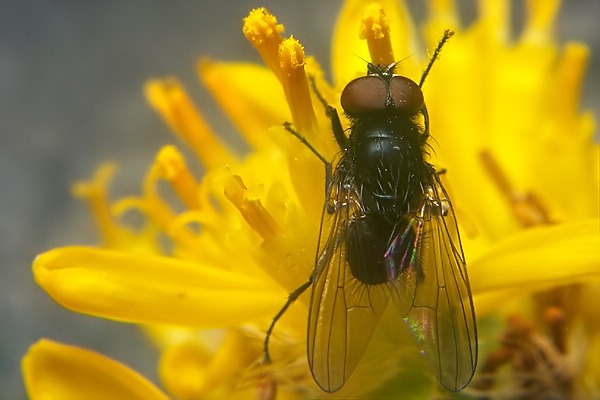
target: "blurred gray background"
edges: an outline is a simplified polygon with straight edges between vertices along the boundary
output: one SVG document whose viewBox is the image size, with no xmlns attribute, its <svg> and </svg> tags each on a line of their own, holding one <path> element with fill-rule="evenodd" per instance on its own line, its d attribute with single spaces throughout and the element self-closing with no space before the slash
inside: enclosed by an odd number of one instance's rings
<svg viewBox="0 0 600 400">
<path fill-rule="evenodd" d="M 28 346 L 43 336 L 97 350 L 129 365 L 156 381 L 156 353 L 144 344 L 143 336 L 132 326 L 75 314 L 59 307 L 32 281 L 30 266 L 36 254 L 61 245 L 94 243 L 97 238 L 84 206 L 69 195 L 72 182 L 90 177 L 97 165 L 106 160 L 118 161 L 121 167 L 112 188 L 115 196 L 138 192 L 142 176 L 162 144 L 177 142 L 143 99 L 142 86 L 148 78 L 170 75 L 179 77 L 216 130 L 232 141 L 236 137 L 234 131 L 198 83 L 194 68 L 197 57 L 205 55 L 224 60 L 261 61 L 241 33 L 241 20 L 251 8 L 264 5 L 286 26 L 286 34 L 294 34 L 305 46 L 306 52 L 317 56 L 325 69 L 329 68 L 330 35 L 341 1 L 306 0 L 300 1 L 255 0 L 203 1 L 64 1 L 4 0 L 0 5 L 0 370 L 0 399 L 26 398 L 21 381 L 19 363 Z M 600 0 L 566 0 L 563 5 L 558 30 L 560 40 L 583 40 L 591 45 L 593 52 L 581 106 L 600 115 L 599 70 L 600 30 L 597 18 L 600 13 Z M 473 0 L 459 1 L 467 20 L 473 19 Z M 417 16 L 423 13 L 422 0 L 407 1 Z M 514 14 L 520 19 L 521 1 L 515 1 Z"/>
</svg>

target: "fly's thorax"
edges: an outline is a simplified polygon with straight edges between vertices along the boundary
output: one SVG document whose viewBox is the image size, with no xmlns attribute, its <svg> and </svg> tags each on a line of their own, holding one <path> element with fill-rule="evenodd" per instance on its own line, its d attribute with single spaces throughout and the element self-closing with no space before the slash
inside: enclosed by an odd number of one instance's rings
<svg viewBox="0 0 600 400">
<path fill-rule="evenodd" d="M 352 156 L 359 172 L 382 164 L 390 164 L 402 169 L 409 169 L 409 163 L 423 163 L 423 148 L 424 144 L 422 127 L 415 121 L 416 117 L 411 118 L 391 112 L 388 116 L 378 116 L 371 118 L 355 119 L 352 124 L 348 151 Z"/>
<path fill-rule="evenodd" d="M 424 159 L 422 133 L 419 125 L 409 118 L 397 118 L 392 116 L 371 121 L 364 121 L 354 124 L 352 128 L 350 141 L 352 145 L 348 150 L 347 156 L 353 166 L 353 173 L 356 185 L 361 188 L 361 195 L 366 209 L 394 218 L 409 212 L 422 204 L 423 200 L 422 188 L 430 172 Z"/>
</svg>

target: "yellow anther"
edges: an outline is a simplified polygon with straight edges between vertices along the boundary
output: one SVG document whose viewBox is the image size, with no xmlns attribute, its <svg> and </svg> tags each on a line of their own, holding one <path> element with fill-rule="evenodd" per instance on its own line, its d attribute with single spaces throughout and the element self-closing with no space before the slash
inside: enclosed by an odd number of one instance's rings
<svg viewBox="0 0 600 400">
<path fill-rule="evenodd" d="M 291 37 L 282 42 L 279 48 L 279 58 L 282 75 L 281 80 L 293 120 L 295 126 L 299 131 L 309 135 L 315 125 L 316 120 L 310 95 L 310 91 L 306 74 L 305 67 L 306 60 L 303 47 L 295 38 Z"/>
<path fill-rule="evenodd" d="M 278 52 L 279 46 L 283 39 L 281 35 L 284 30 L 283 24 L 278 24 L 276 18 L 264 8 L 259 8 L 251 11 L 247 17 L 243 21 L 243 32 L 245 36 L 249 41 L 257 50 L 265 63 L 279 78 L 280 74 Z"/>
<path fill-rule="evenodd" d="M 371 3 L 363 11 L 360 30 L 359 34 L 361 39 L 366 39 L 372 63 L 383 65 L 387 65 L 391 64 L 395 61 L 390 38 L 390 26 L 386 15 L 382 7 L 376 3 Z"/>
<path fill-rule="evenodd" d="M 239 211 L 244 219 L 252 229 L 260 235 L 263 239 L 267 239 L 273 237 L 279 229 L 277 223 L 270 213 L 267 211 L 258 199 L 249 199 L 247 195 L 247 189 L 243 182 L 241 177 L 237 176 L 233 176 L 225 183 L 224 194 Z"/>
</svg>

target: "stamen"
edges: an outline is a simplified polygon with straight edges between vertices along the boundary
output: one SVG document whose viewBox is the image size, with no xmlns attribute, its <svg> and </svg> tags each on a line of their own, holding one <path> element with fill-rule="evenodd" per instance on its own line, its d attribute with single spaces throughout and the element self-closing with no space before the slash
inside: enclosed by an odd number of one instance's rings
<svg viewBox="0 0 600 400">
<path fill-rule="evenodd" d="M 156 157 L 156 165 L 158 172 L 164 179 L 168 181 L 175 192 L 188 208 L 192 210 L 199 209 L 198 187 L 198 183 L 187 167 L 184 159 L 177 149 L 173 146 L 167 145 L 162 148 Z"/>
<path fill-rule="evenodd" d="M 225 184 L 224 194 L 239 211 L 244 219 L 252 229 L 258 233 L 265 240 L 271 238 L 276 235 L 279 230 L 277 223 L 268 211 L 264 207 L 258 199 L 247 199 L 247 188 L 244 184 L 240 176 L 234 175 Z"/>
<path fill-rule="evenodd" d="M 279 58 L 278 53 L 280 43 L 284 40 L 281 35 L 284 31 L 284 25 L 278 24 L 276 18 L 264 8 L 259 8 L 251 11 L 248 16 L 243 21 L 243 33 L 248 40 L 257 50 L 265 63 L 275 74 L 281 81 L 281 75 Z"/>
<path fill-rule="evenodd" d="M 372 63 L 380 65 L 390 65 L 395 61 L 390 38 L 390 29 L 387 17 L 382 7 L 376 3 L 371 3 L 363 11 L 360 30 L 359 34 L 361 39 L 366 39 Z"/>
<path fill-rule="evenodd" d="M 560 349 L 554 341 L 544 331 L 537 328 L 521 315 L 514 314 L 507 317 L 507 326 L 500 340 L 500 347 L 490 353 L 479 370 L 479 376 L 473 383 L 473 387 L 481 391 L 494 391 L 493 386 L 503 381 L 496 381 L 495 376 L 501 374 L 500 369 L 509 366 L 515 379 L 511 388 L 519 393 L 531 393 L 532 387 L 543 391 L 551 388 L 553 393 L 569 393 L 575 372 L 569 361 L 570 355 Z M 519 379 L 520 375 L 527 379 Z"/>
<path fill-rule="evenodd" d="M 236 159 L 234 155 L 225 144 L 221 142 L 209 126 L 178 81 L 172 78 L 163 80 L 154 80 L 147 83 L 145 87 L 145 93 L 148 101 L 163 118 L 173 131 L 188 144 L 207 168 L 217 167 L 229 164 Z"/>
<path fill-rule="evenodd" d="M 488 173 L 499 189 L 512 205 L 513 212 L 524 227 L 528 227 L 553 223 L 550 219 L 546 208 L 539 197 L 532 192 L 520 193 L 515 190 L 505 173 L 489 151 L 483 151 L 480 155 L 483 164 Z"/>
<path fill-rule="evenodd" d="M 284 40 L 279 47 L 279 61 L 282 74 L 281 81 L 283 87 L 296 129 L 304 133 L 310 133 L 315 126 L 316 120 L 310 94 L 305 68 L 306 63 L 304 50 L 301 44 L 295 38 L 291 37 Z"/>
</svg>

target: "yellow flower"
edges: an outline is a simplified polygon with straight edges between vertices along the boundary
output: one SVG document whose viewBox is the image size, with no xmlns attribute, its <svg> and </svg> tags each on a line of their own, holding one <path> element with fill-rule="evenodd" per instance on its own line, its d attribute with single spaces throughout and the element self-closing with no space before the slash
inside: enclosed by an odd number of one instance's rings
<svg viewBox="0 0 600 400">
<path fill-rule="evenodd" d="M 244 21 L 244 34 L 264 60 L 266 67 L 243 63 L 223 63 L 204 58 L 197 66 L 201 79 L 251 148 L 247 155 L 238 155 L 217 137 L 175 78 L 152 81 L 145 86 L 148 100 L 175 133 L 190 147 L 207 171 L 200 179 L 191 172 L 178 149 L 169 145 L 161 149 L 143 181 L 141 194 L 111 203 L 106 194 L 114 166 L 102 165 L 93 181 L 76 185 L 75 194 L 88 202 L 104 242 L 98 247 L 68 246 L 40 254 L 33 265 L 35 280 L 54 300 L 73 311 L 141 325 L 161 351 L 160 376 L 165 389 L 176 398 L 270 398 L 277 389 L 279 398 L 308 398 L 324 395 L 312 380 L 306 361 L 307 293 L 291 306 L 279 321 L 271 339 L 272 365 L 261 365 L 265 331 L 291 291 L 307 281 L 313 267 L 324 199 L 324 171 L 322 161 L 281 126 L 287 120 L 329 161 L 339 152 L 331 133 L 331 124 L 308 80 L 311 75 L 322 97 L 339 110 L 340 91 L 351 79 L 365 74 L 367 60 L 386 65 L 403 58 L 396 71 L 417 81 L 429 58 L 420 46 L 412 20 L 401 2 L 386 0 L 367 5 L 361 0 L 346 0 L 333 37 L 333 85 L 326 81 L 322 70 L 294 37 L 284 38 L 284 28 L 264 9 L 256 9 Z M 526 377 L 536 382 L 535 391 L 560 390 L 568 397 L 586 397 L 600 394 L 600 332 L 599 315 L 592 306 L 600 296 L 600 264 L 598 146 L 593 141 L 594 117 L 579 111 L 579 92 L 589 52 L 583 44 L 568 43 L 560 49 L 552 35 L 559 1 L 529 1 L 524 31 L 514 43 L 509 37 L 509 4 L 504 0 L 480 2 L 480 16 L 472 26 L 462 28 L 453 2 L 431 0 L 422 33 L 426 49 L 433 49 L 447 27 L 456 32 L 423 85 L 433 139 L 430 163 L 449 171 L 443 177 L 459 220 L 479 324 L 483 353 L 478 374 L 466 392 L 503 396 L 525 390 Z M 112 398 L 162 398 L 166 396 L 127 368 L 91 352 L 42 340 L 33 346 L 22 362 L 28 394 L 33 398 L 84 396 L 102 389 Z M 401 392 L 403 398 L 432 397 L 441 390 L 428 372 L 421 371 L 410 339 L 393 324 L 383 327 L 346 385 L 331 398 L 389 396 Z M 143 215 L 143 227 L 126 226 L 120 218 L 131 211 Z M 527 346 L 516 349 L 510 346 L 515 340 Z M 173 193 L 165 194 L 164 181 Z M 495 342 L 504 330 L 503 343 Z"/>
</svg>

